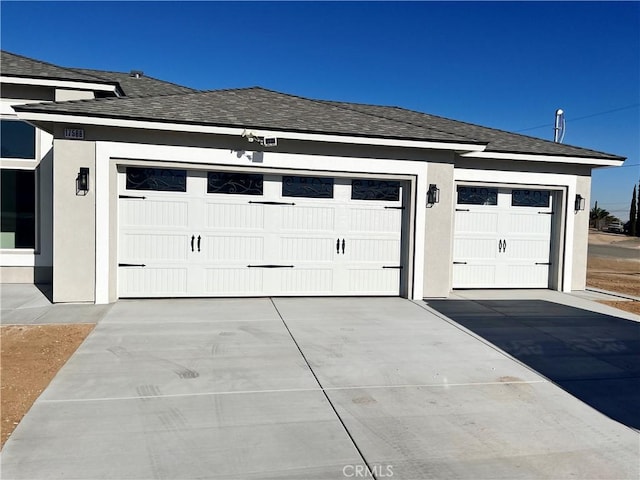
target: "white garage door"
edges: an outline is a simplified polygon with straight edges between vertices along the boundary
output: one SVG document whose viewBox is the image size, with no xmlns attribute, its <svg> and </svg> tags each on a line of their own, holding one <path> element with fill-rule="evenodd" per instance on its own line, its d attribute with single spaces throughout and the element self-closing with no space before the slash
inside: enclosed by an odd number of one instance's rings
<svg viewBox="0 0 640 480">
<path fill-rule="evenodd" d="M 182 170 L 128 167 L 121 175 L 119 214 L 119 265 L 118 288 L 120 297 L 306 295 L 399 295 L 401 266 L 402 185 L 395 181 L 269 175 L 222 172 L 189 172 Z"/>
<path fill-rule="evenodd" d="M 453 288 L 548 288 L 549 278 L 552 207 L 552 196 L 550 190 L 534 189 L 515 189 L 468 186 L 458 186 L 455 219 Z"/>
</svg>

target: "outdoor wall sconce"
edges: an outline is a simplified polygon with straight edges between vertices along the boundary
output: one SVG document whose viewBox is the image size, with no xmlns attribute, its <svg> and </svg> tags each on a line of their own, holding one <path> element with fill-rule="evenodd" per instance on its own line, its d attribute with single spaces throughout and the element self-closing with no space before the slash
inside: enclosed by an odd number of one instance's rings
<svg viewBox="0 0 640 480">
<path fill-rule="evenodd" d="M 575 198 L 575 202 L 574 209 L 576 211 L 580 211 L 585 210 L 585 205 L 586 199 L 584 198 L 579 194 L 577 194 Z"/>
<path fill-rule="evenodd" d="M 87 194 L 89 190 L 89 168 L 85 167 L 81 167 L 79 171 L 78 175 L 76 179 L 76 195 L 83 195 L 83 196 Z"/>
<path fill-rule="evenodd" d="M 427 193 L 427 206 L 432 205 L 439 202 L 440 190 L 438 189 L 436 184 L 430 184 Z"/>
</svg>

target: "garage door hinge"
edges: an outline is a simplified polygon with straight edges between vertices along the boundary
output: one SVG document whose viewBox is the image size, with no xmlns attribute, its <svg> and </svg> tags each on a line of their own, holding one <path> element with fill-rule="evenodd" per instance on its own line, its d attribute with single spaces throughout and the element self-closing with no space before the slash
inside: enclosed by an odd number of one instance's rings
<svg viewBox="0 0 640 480">
<path fill-rule="evenodd" d="M 471 210 L 469 209 L 459 209 L 457 207 L 455 211 L 465 212 L 469 212 Z"/>
<path fill-rule="evenodd" d="M 453 264 L 456 265 L 465 265 L 468 263 L 466 262 L 460 262 L 454 261 Z"/>
<path fill-rule="evenodd" d="M 551 265 L 551 263 L 549 262 L 536 262 L 535 265 Z"/>
<path fill-rule="evenodd" d="M 401 269 L 404 267 L 402 266 L 384 266 L 381 268 L 386 269 Z"/>
<path fill-rule="evenodd" d="M 147 198 L 143 196 L 139 196 L 123 195 L 119 195 L 119 198 L 134 199 L 145 199 Z"/>
<path fill-rule="evenodd" d="M 270 264 L 266 265 L 247 265 L 248 268 L 294 268 L 294 265 L 273 265 Z"/>
<path fill-rule="evenodd" d="M 406 208 L 403 206 L 386 206 L 383 208 L 388 209 L 398 209 L 403 210 Z"/>
<path fill-rule="evenodd" d="M 270 201 L 250 201 L 247 203 L 251 204 L 255 204 L 274 205 L 295 205 L 295 203 L 284 202 Z"/>
<path fill-rule="evenodd" d="M 123 263 L 119 263 L 118 266 L 121 267 L 146 267 L 146 265 L 144 264 L 139 264 Z"/>
</svg>

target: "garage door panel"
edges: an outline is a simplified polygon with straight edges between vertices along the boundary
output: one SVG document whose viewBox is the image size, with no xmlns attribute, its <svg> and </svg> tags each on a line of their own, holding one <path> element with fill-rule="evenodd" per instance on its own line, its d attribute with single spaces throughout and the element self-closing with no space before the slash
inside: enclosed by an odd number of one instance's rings
<svg viewBox="0 0 640 480">
<path fill-rule="evenodd" d="M 369 261 L 373 262 L 398 264 L 400 260 L 399 256 L 400 248 L 400 239 L 360 239 L 348 239 L 346 242 L 346 260 L 356 262 L 365 262 Z"/>
<path fill-rule="evenodd" d="M 127 297 L 147 297 L 182 296 L 188 294 L 188 286 L 187 281 L 188 269 L 185 267 L 157 267 L 147 266 L 145 267 L 130 267 L 120 268 L 118 279 L 120 291 L 125 292 Z"/>
<path fill-rule="evenodd" d="M 463 189 L 479 192 L 497 192 L 497 201 L 488 202 L 483 198 L 481 203 L 457 204 L 454 243 L 453 288 L 548 288 L 549 263 L 551 248 L 552 200 L 550 191 L 542 189 L 487 188 L 475 187 L 458 187 L 458 193 Z M 463 202 L 466 197 L 458 195 L 459 201 Z"/>
<path fill-rule="evenodd" d="M 121 254 L 120 258 L 125 262 L 148 262 L 185 261 L 188 257 L 190 237 L 186 235 L 164 234 L 155 232 L 147 233 L 123 233 L 121 237 Z"/>
<path fill-rule="evenodd" d="M 453 269 L 453 279 L 454 285 L 458 288 L 468 288 L 485 287 L 488 285 L 496 285 L 496 271 L 497 269 L 495 264 L 479 264 L 475 265 L 471 264 L 464 265 L 458 264 L 454 264 Z"/>
<path fill-rule="evenodd" d="M 274 272 L 279 278 L 279 291 L 285 294 L 316 293 L 330 294 L 334 292 L 334 268 L 312 268 L 296 267 L 289 269 L 282 269 L 274 270 Z"/>
<path fill-rule="evenodd" d="M 401 210 L 392 208 L 386 209 L 382 206 L 374 208 L 355 207 L 349 208 L 349 217 L 348 232 L 383 232 L 396 233 L 400 231 L 401 227 L 402 215 Z"/>
<path fill-rule="evenodd" d="M 201 251 L 203 255 L 203 261 L 208 262 L 242 261 L 247 262 L 256 261 L 260 261 L 264 259 L 265 240 L 264 237 L 258 236 L 222 235 L 206 235 L 204 241 L 204 245 Z"/>
<path fill-rule="evenodd" d="M 176 200 L 172 199 L 168 200 L 142 199 L 121 199 L 120 204 L 120 225 L 140 227 L 146 226 L 163 227 L 187 227 L 189 220 L 189 202 L 186 200 Z"/>
<path fill-rule="evenodd" d="M 496 233 L 498 229 L 499 214 L 496 212 L 475 212 L 457 211 L 455 217 L 455 228 L 457 233 L 462 234 L 468 233 L 473 234 Z"/>
<path fill-rule="evenodd" d="M 542 285 L 546 285 L 548 282 L 548 266 L 544 265 L 538 265 L 524 264 L 522 265 L 510 265 L 506 266 L 506 286 L 517 284 L 522 287 L 538 288 Z"/>
<path fill-rule="evenodd" d="M 240 204 L 226 203 L 214 203 L 208 199 L 206 206 L 206 214 L 203 228 L 208 229 L 258 230 L 263 229 L 265 225 L 265 205 L 244 203 Z"/>
<path fill-rule="evenodd" d="M 348 279 L 347 292 L 353 294 L 366 294 L 397 295 L 401 269 L 385 268 L 380 267 L 374 268 L 358 267 L 360 268 L 347 268 Z"/>
<path fill-rule="evenodd" d="M 383 269 L 382 266 L 400 267 L 402 215 L 400 199 L 352 199 L 351 179 L 331 179 L 333 188 L 316 195 L 284 197 L 281 175 L 264 176 L 263 188 L 257 188 L 252 196 L 216 183 L 212 186 L 209 172 L 187 172 L 186 192 L 145 190 L 145 198 L 128 199 L 129 192 L 124 182 L 120 181 L 119 227 L 118 261 L 123 264 L 146 264 L 138 269 L 120 266 L 118 288 L 120 297 L 143 296 L 341 295 L 353 294 L 399 295 L 401 269 Z"/>
<path fill-rule="evenodd" d="M 273 207 L 279 209 L 281 221 L 280 228 L 286 231 L 296 231 L 300 230 L 309 231 L 335 231 L 336 225 L 336 214 L 335 207 L 323 207 L 301 206 L 285 206 Z"/>
<path fill-rule="evenodd" d="M 551 231 L 551 215 L 545 214 L 539 214 L 513 213 L 507 215 L 507 231 L 513 234 L 531 234 L 548 238 Z"/>
<path fill-rule="evenodd" d="M 280 240 L 280 256 L 279 260 L 286 263 L 303 261 L 318 262 L 329 262 L 333 261 L 336 254 L 336 239 L 334 236 L 330 237 L 304 238 L 292 236 L 283 236 Z"/>
<path fill-rule="evenodd" d="M 264 270 L 240 266 L 222 268 L 218 267 L 204 268 L 204 284 L 203 295 L 218 295 L 222 294 L 227 295 L 261 295 L 264 291 Z"/>
<path fill-rule="evenodd" d="M 550 246 L 548 239 L 535 240 L 531 239 L 510 239 L 505 248 L 505 255 L 509 260 L 524 259 L 528 260 L 532 265 L 535 261 L 546 262 L 549 260 Z"/>
<path fill-rule="evenodd" d="M 457 238 L 454 247 L 454 259 L 460 261 L 474 259 L 495 259 L 497 255 L 497 239 L 493 238 Z"/>
</svg>

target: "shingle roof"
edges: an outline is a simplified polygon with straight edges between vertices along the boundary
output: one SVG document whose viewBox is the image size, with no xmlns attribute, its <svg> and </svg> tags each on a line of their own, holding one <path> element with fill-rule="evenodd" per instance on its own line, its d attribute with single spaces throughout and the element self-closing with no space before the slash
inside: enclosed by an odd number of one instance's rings
<svg viewBox="0 0 640 480">
<path fill-rule="evenodd" d="M 441 141 L 452 142 L 478 143 L 454 134 L 432 130 L 425 126 L 415 126 L 410 124 L 366 114 L 316 101 L 255 87 L 243 89 L 218 90 L 179 95 L 141 98 L 109 98 L 94 100 L 39 104 L 35 106 L 18 108 L 33 111 L 79 114 L 102 117 L 235 127 L 357 136 Z"/>
<path fill-rule="evenodd" d="M 315 100 L 254 87 L 242 89 L 221 90 L 142 98 L 111 98 L 28 105 L 13 108 L 19 111 L 72 114 L 99 117 L 261 129 L 356 136 L 487 145 L 485 151 L 625 160 L 618 156 L 479 126 L 400 108 Z"/>
<path fill-rule="evenodd" d="M 337 105 L 350 109 L 421 126 L 426 126 L 451 133 L 487 144 L 485 151 L 500 153 L 513 153 L 550 155 L 623 159 L 623 157 L 558 143 L 538 138 L 486 127 L 433 115 L 414 111 L 398 107 L 389 107 L 327 101 L 331 105 Z"/>
<path fill-rule="evenodd" d="M 2 75 L 19 77 L 52 79 L 118 85 L 125 96 L 131 97 L 152 96 L 191 93 L 197 90 L 160 80 L 144 75 L 139 78 L 134 78 L 127 73 L 77 68 L 68 68 L 33 59 L 5 51 L 1 51 L 0 64 L 0 71 Z"/>
<path fill-rule="evenodd" d="M 82 82 L 109 83 L 94 76 L 70 69 L 62 67 L 49 63 L 33 59 L 2 50 L 0 58 L 0 71 L 2 75 L 35 78 L 41 78 L 65 80 L 69 80 Z"/>
<path fill-rule="evenodd" d="M 98 70 L 73 68 L 73 70 L 84 74 L 92 75 L 105 81 L 112 83 L 118 83 L 125 96 L 130 97 L 169 95 L 196 92 L 197 90 L 161 80 L 145 75 L 138 78 L 134 77 L 129 73 L 117 72 Z"/>
</svg>

